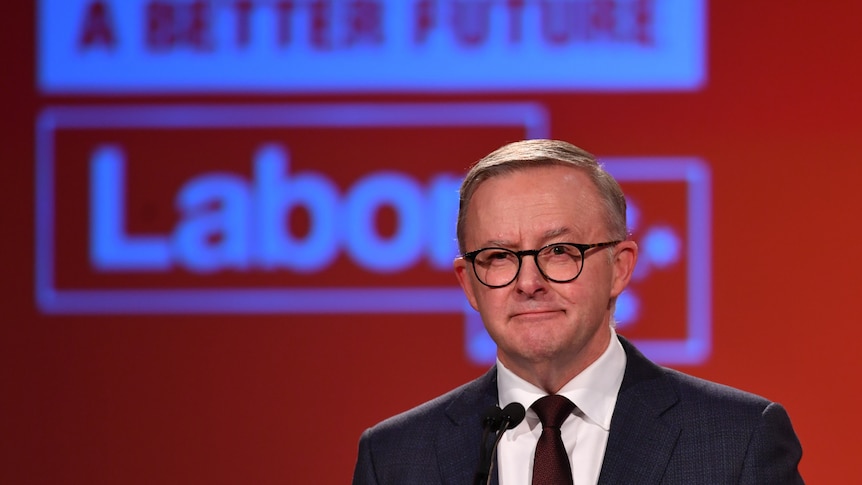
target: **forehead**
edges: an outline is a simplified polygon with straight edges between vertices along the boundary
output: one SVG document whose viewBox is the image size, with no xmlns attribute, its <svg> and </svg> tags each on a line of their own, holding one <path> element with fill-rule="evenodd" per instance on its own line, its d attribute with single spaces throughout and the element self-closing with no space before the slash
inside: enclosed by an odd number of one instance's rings
<svg viewBox="0 0 862 485">
<path fill-rule="evenodd" d="M 519 198 L 531 199 L 552 196 L 562 196 L 559 202 L 575 204 L 582 203 L 590 203 L 600 199 L 596 186 L 583 169 L 574 166 L 558 165 L 543 165 L 532 167 L 520 168 L 511 172 L 496 174 L 480 182 L 474 191 L 470 204 L 478 203 L 495 205 Z"/>
<path fill-rule="evenodd" d="M 584 238 L 597 226 L 603 226 L 601 215 L 601 201 L 596 186 L 583 170 L 575 167 L 552 165 L 526 168 L 509 173 L 497 175 L 482 182 L 474 193 L 468 210 L 467 233 L 475 238 L 505 241 L 546 233 L 572 232 Z"/>
</svg>

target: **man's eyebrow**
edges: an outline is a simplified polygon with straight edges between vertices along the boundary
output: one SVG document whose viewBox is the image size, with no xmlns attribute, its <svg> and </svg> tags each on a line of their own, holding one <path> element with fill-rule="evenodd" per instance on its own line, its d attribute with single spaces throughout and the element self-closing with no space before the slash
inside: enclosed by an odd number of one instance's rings
<svg viewBox="0 0 862 485">
<path fill-rule="evenodd" d="M 549 230 L 542 234 L 541 241 L 545 242 L 549 240 L 557 238 L 561 236 L 572 234 L 574 232 L 570 227 L 564 226 Z M 491 247 L 512 248 L 516 246 L 509 240 L 496 239 L 492 240 L 486 240 L 481 247 L 486 248 Z"/>
<path fill-rule="evenodd" d="M 482 246 L 483 248 L 492 247 L 499 247 L 507 248 L 515 246 L 510 242 L 512 241 L 503 240 L 486 240 Z"/>
</svg>

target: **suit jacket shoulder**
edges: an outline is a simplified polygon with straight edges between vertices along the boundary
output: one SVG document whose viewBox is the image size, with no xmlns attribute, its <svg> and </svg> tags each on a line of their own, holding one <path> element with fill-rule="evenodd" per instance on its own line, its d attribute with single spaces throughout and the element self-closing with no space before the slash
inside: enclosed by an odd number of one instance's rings
<svg viewBox="0 0 862 485">
<path fill-rule="evenodd" d="M 599 483 L 705 483 L 803 483 L 797 471 L 802 449 L 783 406 L 756 395 L 658 366 L 651 362 L 624 339 L 620 338 L 627 355 L 627 365 L 611 424 L 609 439 Z"/>
<path fill-rule="evenodd" d="M 365 484 L 460 484 L 471 483 L 479 460 L 480 443 L 482 432 L 482 414 L 489 407 L 497 403 L 496 369 L 492 368 L 483 376 L 404 413 L 392 417 L 365 431 L 360 439 L 359 452 L 353 479 L 354 485 Z"/>
</svg>

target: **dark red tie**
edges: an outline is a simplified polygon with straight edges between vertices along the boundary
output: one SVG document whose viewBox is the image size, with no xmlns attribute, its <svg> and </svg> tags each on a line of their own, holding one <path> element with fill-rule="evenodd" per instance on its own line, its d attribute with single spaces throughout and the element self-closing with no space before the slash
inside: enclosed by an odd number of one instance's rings
<svg viewBox="0 0 862 485">
<path fill-rule="evenodd" d="M 560 427 L 571 414 L 575 407 L 574 403 L 561 395 L 550 395 L 539 399 L 530 407 L 535 411 L 542 423 L 543 429 L 537 444 L 534 461 L 532 485 L 573 485 L 571 466 L 562 440 Z"/>
</svg>

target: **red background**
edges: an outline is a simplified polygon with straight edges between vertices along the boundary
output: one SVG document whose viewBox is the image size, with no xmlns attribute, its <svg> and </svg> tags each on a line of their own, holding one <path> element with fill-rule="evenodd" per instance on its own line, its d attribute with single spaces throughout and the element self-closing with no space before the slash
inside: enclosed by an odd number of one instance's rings
<svg viewBox="0 0 862 485">
<path fill-rule="evenodd" d="M 117 98 L 42 96 L 35 90 L 35 14 L 28 2 L 9 2 L 0 9 L 3 61 L 2 192 L 3 259 L 0 370 L 0 480 L 4 483 L 348 483 L 360 433 L 366 427 L 473 378 L 484 370 L 465 361 L 462 316 L 402 315 L 302 317 L 290 316 L 42 316 L 34 304 L 34 131 L 36 115 L 45 107 L 58 104 L 111 105 Z M 786 405 L 805 449 L 801 469 L 809 483 L 849 483 L 856 477 L 862 391 L 858 384 L 862 361 L 853 346 L 862 336 L 855 305 L 862 295 L 858 213 L 862 208 L 859 122 L 862 69 L 857 59 L 862 6 L 857 2 L 708 2 L 708 84 L 697 93 L 571 93 L 457 96 L 350 96 L 350 101 L 538 101 L 550 108 L 551 134 L 607 156 L 696 155 L 710 163 L 713 180 L 713 293 L 714 351 L 708 363 L 683 370 L 767 396 Z M 332 101 L 349 99 L 342 96 L 122 97 L 127 103 Z"/>
</svg>

